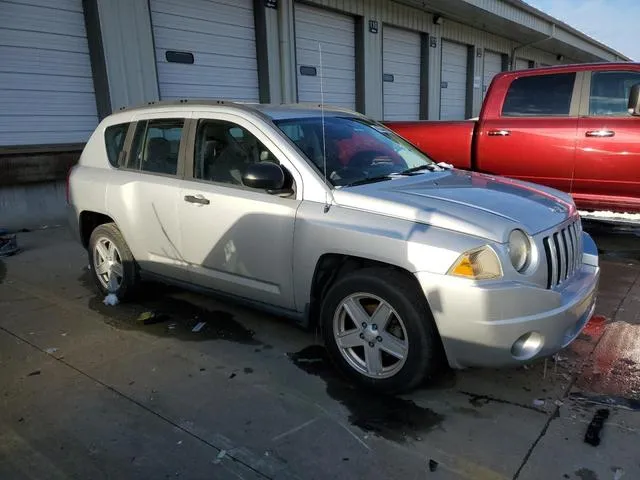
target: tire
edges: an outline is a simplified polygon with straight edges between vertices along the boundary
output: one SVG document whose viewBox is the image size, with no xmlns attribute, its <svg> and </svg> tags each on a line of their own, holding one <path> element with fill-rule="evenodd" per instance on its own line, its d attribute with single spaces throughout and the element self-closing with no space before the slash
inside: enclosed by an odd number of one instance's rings
<svg viewBox="0 0 640 480">
<path fill-rule="evenodd" d="M 442 367 L 442 344 L 427 301 L 413 279 L 399 271 L 388 268 L 367 268 L 349 273 L 338 279 L 327 293 L 322 303 L 320 320 L 324 340 L 330 358 L 347 377 L 361 386 L 385 393 L 402 393 L 413 389 Z M 349 311 L 356 311 L 359 319 L 364 314 L 370 315 L 370 324 L 365 320 L 357 325 Z M 384 331 L 374 323 L 386 317 L 388 318 Z M 389 354 L 388 349 L 400 353 L 405 352 L 404 359 Z M 342 347 L 338 344 L 338 336 L 344 334 L 340 340 Z M 372 316 L 377 311 L 381 316 Z M 359 311 L 357 304 L 364 308 Z M 359 342 L 355 348 L 350 346 Z M 375 359 L 381 359 L 379 365 Z"/>
<path fill-rule="evenodd" d="M 125 300 L 131 296 L 139 282 L 138 266 L 127 244 L 115 223 L 101 224 L 93 230 L 89 241 L 88 252 L 90 270 L 95 282 L 103 295 L 114 293 L 120 301 Z M 104 257 L 105 250 L 108 256 L 115 250 L 115 260 L 109 269 L 109 275 L 101 266 L 100 258 Z M 109 282 L 110 275 L 113 270 L 116 274 L 116 281 Z M 121 267 L 118 271 L 114 263 L 120 263 Z M 98 251 L 99 245 L 103 247 Z"/>
</svg>

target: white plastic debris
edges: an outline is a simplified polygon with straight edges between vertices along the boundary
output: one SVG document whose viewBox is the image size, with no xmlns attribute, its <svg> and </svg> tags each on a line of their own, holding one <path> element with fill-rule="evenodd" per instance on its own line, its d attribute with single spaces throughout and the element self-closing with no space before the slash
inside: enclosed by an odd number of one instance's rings
<svg viewBox="0 0 640 480">
<path fill-rule="evenodd" d="M 58 351 L 58 349 L 54 347 L 50 348 L 48 348 L 44 351 L 47 352 L 45 353 L 52 354 Z"/>
<path fill-rule="evenodd" d="M 614 469 L 614 480 L 620 480 L 624 475 L 624 469 L 619 467 Z"/>
<path fill-rule="evenodd" d="M 192 328 L 192 332 L 197 333 L 201 331 L 202 329 L 206 324 L 206 322 L 199 322 Z"/>
<path fill-rule="evenodd" d="M 119 301 L 119 300 L 116 294 L 110 293 L 104 298 L 103 303 L 108 306 L 113 306 L 118 305 Z"/>
<path fill-rule="evenodd" d="M 564 404 L 565 403 L 560 400 L 555 400 L 554 403 L 557 407 L 560 407 L 564 405 Z"/>
<path fill-rule="evenodd" d="M 221 461 L 226 455 L 227 451 L 223 449 L 218 454 L 216 458 L 213 462 L 215 464 L 219 464 Z"/>
<path fill-rule="evenodd" d="M 545 405 L 545 400 L 541 399 L 534 399 L 533 401 L 533 405 L 536 407 L 541 407 Z"/>
</svg>

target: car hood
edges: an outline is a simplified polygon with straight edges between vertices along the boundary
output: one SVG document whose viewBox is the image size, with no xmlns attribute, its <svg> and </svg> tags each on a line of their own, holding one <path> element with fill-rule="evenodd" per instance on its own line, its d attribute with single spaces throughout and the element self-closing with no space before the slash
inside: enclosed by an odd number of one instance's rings
<svg viewBox="0 0 640 480">
<path fill-rule="evenodd" d="M 334 190 L 334 200 L 339 205 L 404 219 L 461 232 L 499 242 L 505 242 L 510 231 L 514 228 L 521 228 L 532 235 L 551 228 L 576 214 L 575 206 L 570 196 L 562 192 L 535 184 L 482 174 L 455 170 L 447 170 L 438 172 L 426 172 L 410 176 L 398 176 L 387 180 Z"/>
</svg>

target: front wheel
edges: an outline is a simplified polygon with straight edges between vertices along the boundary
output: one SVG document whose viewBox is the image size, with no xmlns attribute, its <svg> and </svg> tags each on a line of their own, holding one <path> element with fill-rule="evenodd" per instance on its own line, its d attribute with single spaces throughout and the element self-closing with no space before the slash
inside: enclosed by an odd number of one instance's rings
<svg viewBox="0 0 640 480">
<path fill-rule="evenodd" d="M 89 241 L 88 252 L 92 275 L 101 292 L 105 294 L 113 293 L 121 300 L 127 299 L 138 283 L 138 274 L 135 260 L 118 227 L 113 223 L 99 225 L 92 233 Z"/>
<path fill-rule="evenodd" d="M 381 268 L 371 268 L 352 272 L 339 279 L 330 289 L 323 302 L 321 313 L 322 330 L 329 355 L 336 365 L 352 379 L 359 384 L 389 393 L 398 393 L 413 389 L 440 366 L 440 339 L 426 300 L 414 281 L 405 274 L 396 270 Z"/>
</svg>

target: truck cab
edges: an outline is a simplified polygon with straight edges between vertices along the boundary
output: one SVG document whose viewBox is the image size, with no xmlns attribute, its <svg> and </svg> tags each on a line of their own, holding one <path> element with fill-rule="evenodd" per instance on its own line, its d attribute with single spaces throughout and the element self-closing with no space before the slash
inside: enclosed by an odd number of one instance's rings
<svg viewBox="0 0 640 480">
<path fill-rule="evenodd" d="M 581 210 L 610 210 L 620 212 L 640 212 L 640 118 L 629 111 L 628 104 L 632 87 L 640 82 L 640 65 L 632 63 L 604 63 L 559 66 L 499 73 L 491 82 L 478 121 L 452 122 L 401 122 L 388 125 L 437 160 L 452 163 L 457 167 L 515 178 L 545 185 L 570 193 Z"/>
</svg>

